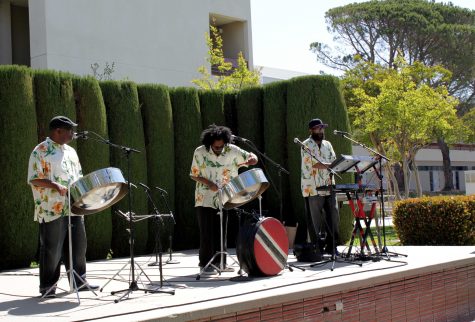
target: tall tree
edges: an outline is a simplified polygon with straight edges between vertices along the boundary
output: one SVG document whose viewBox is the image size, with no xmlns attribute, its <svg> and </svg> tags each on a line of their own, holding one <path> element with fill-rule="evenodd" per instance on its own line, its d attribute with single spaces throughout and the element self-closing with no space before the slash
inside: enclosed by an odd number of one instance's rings
<svg viewBox="0 0 475 322">
<path fill-rule="evenodd" d="M 442 136 L 451 141 L 461 138 L 462 122 L 457 118 L 455 107 L 458 103 L 457 99 L 449 95 L 446 86 L 442 85 L 435 87 L 430 85 L 436 81 L 441 83 L 450 81 L 450 72 L 440 67 L 427 67 L 417 61 L 412 65 L 408 65 L 404 60 L 396 57 L 393 68 L 385 67 L 367 62 L 363 62 L 347 72 L 344 83 L 347 94 L 350 115 L 360 137 L 369 139 L 383 153 L 387 154 L 392 160 L 400 163 L 404 176 L 405 196 L 409 194 L 409 180 L 411 172 L 415 172 L 417 194 L 422 194 L 415 158 L 417 152 L 436 138 Z"/>
<path fill-rule="evenodd" d="M 309 47 L 315 52 L 319 61 L 331 67 L 342 70 L 347 70 L 355 66 L 358 58 L 371 63 L 377 63 L 392 68 L 399 53 L 410 65 L 419 60 L 427 66 L 441 65 L 452 72 L 452 80 L 447 86 L 448 93 L 455 96 L 460 100 L 459 113 L 462 115 L 472 109 L 475 103 L 475 11 L 454 6 L 450 3 L 446 4 L 423 0 L 387 0 L 381 1 L 373 0 L 362 3 L 356 3 L 331 9 L 325 14 L 329 31 L 334 34 L 334 41 L 341 46 L 333 49 L 322 43 L 313 42 Z M 448 145 L 444 137 L 435 138 L 441 149 L 443 157 L 445 184 L 444 190 L 452 190 L 453 186 Z M 432 86 L 439 86 L 436 79 Z"/>
</svg>

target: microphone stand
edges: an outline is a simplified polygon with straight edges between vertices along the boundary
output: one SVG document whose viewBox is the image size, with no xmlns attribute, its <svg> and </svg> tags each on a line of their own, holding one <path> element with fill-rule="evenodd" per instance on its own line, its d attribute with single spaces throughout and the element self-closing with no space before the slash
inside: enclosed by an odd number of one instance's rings
<svg viewBox="0 0 475 322">
<path fill-rule="evenodd" d="M 156 256 L 156 263 L 151 263 L 147 266 L 157 266 L 157 251 L 158 253 L 158 262 L 160 278 L 160 287 L 152 289 L 156 292 L 160 291 L 161 292 L 170 294 L 174 295 L 176 290 L 166 290 L 163 288 L 162 253 L 162 247 L 159 230 L 160 230 L 160 223 L 163 224 L 163 218 L 155 204 L 152 197 L 150 193 L 150 189 L 146 186 L 142 184 L 139 184 L 143 187 L 148 199 L 153 207 L 155 215 L 154 216 L 156 220 L 156 234 L 155 238 Z"/>
<path fill-rule="evenodd" d="M 390 159 L 378 152 L 362 143 L 355 140 L 351 138 L 345 134 L 340 134 L 345 138 L 369 151 L 375 155 L 376 155 L 378 159 L 379 171 L 373 166 L 379 180 L 380 185 L 379 190 L 380 188 L 380 202 L 381 206 L 380 211 L 382 217 L 383 225 L 383 246 L 381 250 L 381 254 L 385 254 L 387 258 L 385 259 L 390 260 L 390 255 L 397 256 L 402 256 L 406 257 L 409 255 L 398 253 L 388 251 L 386 243 L 385 228 L 385 217 L 384 196 L 383 183 L 382 162 L 383 158 L 388 163 Z"/>
<path fill-rule="evenodd" d="M 124 292 L 123 296 L 118 299 L 114 299 L 114 303 L 117 303 L 129 296 L 133 291 L 141 291 L 153 293 L 157 293 L 161 290 L 148 289 L 144 288 L 139 288 L 137 282 L 135 278 L 135 266 L 136 264 L 134 258 L 134 223 L 132 211 L 131 187 L 130 172 L 130 153 L 140 153 L 140 151 L 136 149 L 120 145 L 113 143 L 94 132 L 90 131 L 89 133 L 95 134 L 96 138 L 91 138 L 94 140 L 108 145 L 114 148 L 119 149 L 123 151 L 126 157 L 127 162 L 127 171 L 128 199 L 129 228 L 130 234 L 130 278 L 129 287 L 126 289 L 111 292 L 111 295 Z M 143 271 L 137 263 L 138 268 L 139 267 L 143 273 Z M 83 139 L 87 139 L 86 135 Z"/>
<path fill-rule="evenodd" d="M 173 213 L 168 203 L 167 198 L 167 193 L 165 190 L 158 187 L 154 187 L 160 192 L 160 194 L 163 200 L 168 211 L 169 216 L 171 217 L 174 225 L 176 225 L 176 221 L 175 221 Z M 176 264 L 180 263 L 180 262 L 172 258 L 172 236 L 171 231 L 170 229 L 169 238 L 169 259 L 165 262 L 168 264 Z"/>
<path fill-rule="evenodd" d="M 273 166 L 277 169 L 279 178 L 279 188 L 277 189 L 273 183 L 273 186 L 277 193 L 279 200 L 279 213 L 280 211 L 279 218 L 282 223 L 283 221 L 283 202 L 282 189 L 283 191 L 282 184 L 282 172 L 288 175 L 291 173 L 279 164 L 273 160 L 264 153 L 260 152 L 253 142 L 249 140 L 240 138 L 242 139 L 237 139 L 244 143 L 255 151 L 259 156 L 263 158 L 267 161 Z M 300 267 L 291 264 L 287 264 L 287 268 L 292 272 L 293 271 L 292 266 L 304 271 L 304 269 Z M 269 178 L 271 181 L 270 175 Z"/>
</svg>

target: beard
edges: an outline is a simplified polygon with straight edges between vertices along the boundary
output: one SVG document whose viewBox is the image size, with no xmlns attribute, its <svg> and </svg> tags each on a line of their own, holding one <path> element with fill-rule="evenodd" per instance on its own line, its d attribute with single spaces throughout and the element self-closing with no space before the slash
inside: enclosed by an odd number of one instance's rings
<svg viewBox="0 0 475 322">
<path fill-rule="evenodd" d="M 314 141 L 318 141 L 320 142 L 325 138 L 324 133 L 312 133 L 312 135 L 311 136 Z"/>
</svg>

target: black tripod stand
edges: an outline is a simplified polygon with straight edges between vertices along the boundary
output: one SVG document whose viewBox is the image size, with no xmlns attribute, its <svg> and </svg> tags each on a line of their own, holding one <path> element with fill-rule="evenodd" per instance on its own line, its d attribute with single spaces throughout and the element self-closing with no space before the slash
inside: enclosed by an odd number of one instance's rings
<svg viewBox="0 0 475 322">
<path fill-rule="evenodd" d="M 136 264 L 141 271 L 146 277 L 145 273 L 135 261 L 134 254 L 134 245 L 135 237 L 134 222 L 134 218 L 133 214 L 131 210 L 132 206 L 131 201 L 131 197 L 132 189 L 131 191 L 130 170 L 130 155 L 132 152 L 139 153 L 141 152 L 135 149 L 114 144 L 110 143 L 107 139 L 106 143 L 110 146 L 121 149 L 125 153 L 127 162 L 127 182 L 129 191 L 128 198 L 128 216 L 130 239 L 129 238 L 130 250 L 130 280 L 129 287 L 126 289 L 111 292 L 111 296 L 118 293 L 124 293 L 119 299 L 115 299 L 114 302 L 117 303 L 129 296 L 131 292 L 137 291 L 141 291 L 153 293 L 157 293 L 162 292 L 161 290 L 144 288 L 139 288 L 135 274 L 135 270 Z M 173 294 L 169 292 L 163 291 L 170 294 Z"/>
<path fill-rule="evenodd" d="M 159 290 L 164 293 L 168 293 L 174 295 L 176 290 L 170 289 L 163 289 L 163 272 L 162 267 L 163 269 L 162 260 L 162 246 L 160 238 L 160 224 L 163 224 L 163 218 L 154 202 L 150 192 L 150 188 L 146 185 L 142 183 L 138 184 L 143 187 L 148 199 L 154 210 L 154 215 L 150 217 L 155 217 L 156 227 L 155 244 L 156 251 L 158 254 L 158 262 L 160 278 L 160 284 L 159 288 L 154 288 L 153 291 L 156 292 Z M 156 262 L 148 265 L 150 266 L 157 266 L 157 259 Z"/>
</svg>

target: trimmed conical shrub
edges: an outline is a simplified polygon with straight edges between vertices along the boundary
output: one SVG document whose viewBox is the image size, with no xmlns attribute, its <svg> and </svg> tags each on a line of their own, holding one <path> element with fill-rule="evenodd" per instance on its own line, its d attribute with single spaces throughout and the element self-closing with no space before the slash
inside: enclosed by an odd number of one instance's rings
<svg viewBox="0 0 475 322">
<path fill-rule="evenodd" d="M 147 155 L 147 171 L 148 185 L 151 189 L 151 195 L 160 214 L 175 213 L 175 158 L 173 117 L 168 87 L 161 85 L 147 84 L 138 86 L 138 90 L 145 135 L 145 140 Z M 157 218 L 149 224 L 148 251 L 157 250 L 156 239 L 158 233 L 164 250 L 166 245 L 169 245 L 169 236 L 173 236 L 174 224 L 172 217 L 164 217 L 162 221 Z M 149 201 L 149 212 L 154 213 L 153 205 Z M 164 189 L 166 193 L 158 191 L 156 187 Z"/>
<path fill-rule="evenodd" d="M 36 106 L 38 126 L 38 136 L 41 143 L 49 134 L 48 124 L 52 117 L 59 115 L 63 115 L 68 117 L 75 122 L 76 118 L 76 114 L 73 89 L 72 80 L 72 74 L 48 70 L 39 70 L 34 72 L 34 82 Z M 75 148 L 77 144 L 73 141 L 69 144 Z"/>
<path fill-rule="evenodd" d="M 201 114 L 202 124 L 203 129 L 207 128 L 211 124 L 222 125 L 226 125 L 225 117 L 224 112 L 224 93 L 220 91 L 211 91 L 199 91 L 199 101 Z"/>
<path fill-rule="evenodd" d="M 5 170 L 0 187 L 0 258 L 0 270 L 24 267 L 28 267 L 36 255 L 38 236 L 38 224 L 33 221 L 34 215 L 34 204 L 31 189 L 27 182 L 29 156 L 38 142 L 36 116 L 33 92 L 33 83 L 31 71 L 25 67 L 13 66 L 0 66 L 0 143 L 4 151 L 0 160 L 0 167 Z"/>
<path fill-rule="evenodd" d="M 287 81 L 266 84 L 263 88 L 263 128 L 265 152 L 268 157 L 285 169 L 287 169 L 287 162 L 286 127 Z M 290 202 L 289 193 L 289 175 L 268 163 L 267 167 L 269 179 L 268 180 L 272 182 L 273 186 L 267 190 L 265 195 L 268 201 L 269 214 L 283 221 L 287 226 L 295 226 L 296 222 Z M 282 215 L 280 210 L 281 204 L 283 208 Z"/>
<path fill-rule="evenodd" d="M 176 216 L 177 224 L 176 229 L 180 237 L 175 239 L 176 249 L 193 248 L 199 247 L 199 233 L 194 206 L 194 200 L 195 182 L 189 176 L 194 150 L 201 145 L 200 141 L 200 137 L 202 130 L 198 93 L 196 89 L 180 87 L 173 90 L 171 94 L 175 133 L 175 194 Z"/>
<path fill-rule="evenodd" d="M 81 78 L 77 77 L 73 78 L 74 92 L 76 103 L 78 130 L 88 130 L 90 133 L 91 140 L 77 140 L 77 151 L 82 167 L 84 176 L 110 166 L 110 159 L 109 146 L 97 140 L 97 135 L 106 138 L 108 134 L 106 111 L 100 87 L 96 79 L 89 77 Z M 91 260 L 107 258 L 111 245 L 112 230 L 111 209 L 109 208 L 101 212 L 85 216 L 85 222 L 87 237 L 87 259 Z"/>
<path fill-rule="evenodd" d="M 124 82 L 108 81 L 100 84 L 107 112 L 109 140 L 116 145 L 110 146 L 110 153 L 111 165 L 122 170 L 125 178 L 135 185 L 147 182 L 147 165 L 143 126 L 136 85 L 131 82 Z M 131 201 L 131 211 L 138 215 L 148 215 L 147 198 L 142 188 L 132 186 L 131 190 L 124 199 L 112 207 L 112 239 L 111 246 L 114 257 L 129 256 L 129 223 L 123 216 L 117 215 L 118 209 L 126 214 L 129 210 L 129 197 Z M 148 220 L 143 220 L 134 224 L 135 254 L 145 254 L 148 235 Z M 134 152 L 136 150 L 141 152 Z"/>
</svg>

